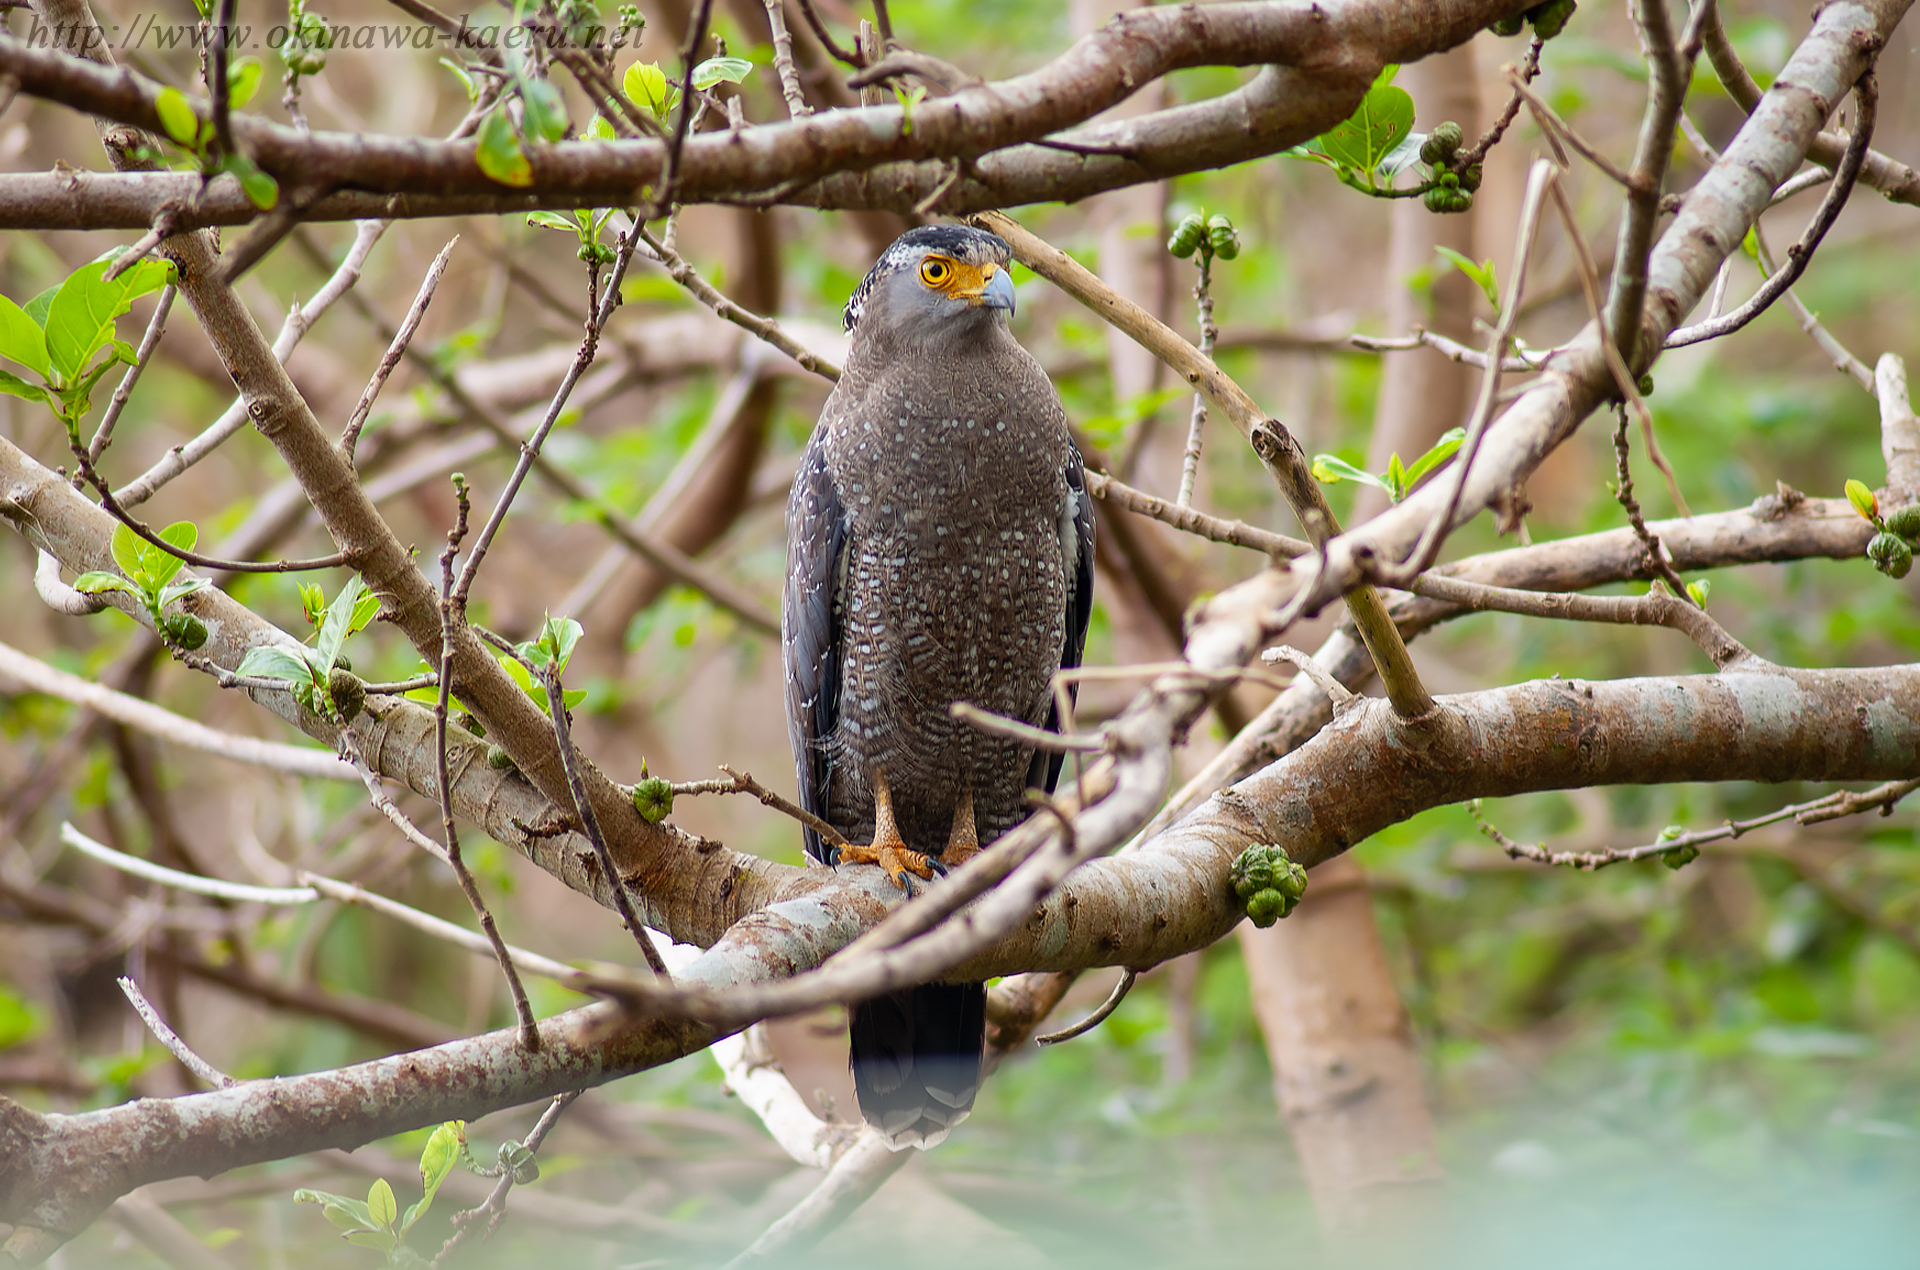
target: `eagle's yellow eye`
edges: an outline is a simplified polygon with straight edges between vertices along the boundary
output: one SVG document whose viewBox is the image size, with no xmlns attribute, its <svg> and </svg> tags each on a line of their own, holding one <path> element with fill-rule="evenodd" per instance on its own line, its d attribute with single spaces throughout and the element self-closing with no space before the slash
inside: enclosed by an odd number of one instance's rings
<svg viewBox="0 0 1920 1270">
<path fill-rule="evenodd" d="M 949 262 L 935 257 L 923 261 L 919 271 L 922 281 L 930 286 L 941 287 L 949 281 L 953 274 L 953 265 Z"/>
</svg>

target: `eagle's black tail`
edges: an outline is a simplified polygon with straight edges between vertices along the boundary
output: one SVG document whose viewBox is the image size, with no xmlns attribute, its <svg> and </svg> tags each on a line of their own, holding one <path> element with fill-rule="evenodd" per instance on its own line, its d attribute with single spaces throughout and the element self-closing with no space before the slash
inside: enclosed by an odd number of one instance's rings
<svg viewBox="0 0 1920 1270">
<path fill-rule="evenodd" d="M 888 994 L 850 1009 L 850 1060 L 861 1113 L 897 1150 L 910 1146 L 932 1147 L 970 1113 L 978 1086 L 985 1031 L 986 984 L 982 983 L 936 983 Z"/>
</svg>

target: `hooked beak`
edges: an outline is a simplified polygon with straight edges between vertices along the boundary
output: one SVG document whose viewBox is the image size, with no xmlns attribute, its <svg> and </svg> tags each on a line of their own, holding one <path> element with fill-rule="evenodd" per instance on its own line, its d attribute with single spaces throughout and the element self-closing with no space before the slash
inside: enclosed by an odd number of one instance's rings
<svg viewBox="0 0 1920 1270">
<path fill-rule="evenodd" d="M 1012 315 L 1015 309 L 1015 290 L 1009 271 L 989 265 L 993 271 L 985 282 L 978 303 L 990 309 L 1001 309 Z"/>
</svg>

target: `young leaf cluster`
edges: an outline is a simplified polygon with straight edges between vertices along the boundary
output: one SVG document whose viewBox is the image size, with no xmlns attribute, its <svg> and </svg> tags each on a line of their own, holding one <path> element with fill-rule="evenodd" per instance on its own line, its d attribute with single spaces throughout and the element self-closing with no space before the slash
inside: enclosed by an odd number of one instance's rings
<svg viewBox="0 0 1920 1270">
<path fill-rule="evenodd" d="M 1846 496 L 1856 511 L 1879 531 L 1868 543 L 1866 554 L 1876 569 L 1890 577 L 1900 580 L 1911 570 L 1916 541 L 1920 539 L 1920 505 L 1903 506 L 1883 515 L 1872 490 L 1861 481 L 1850 479 L 1845 484 Z"/>
<path fill-rule="evenodd" d="M 581 624 L 572 618 L 545 618 L 538 640 L 521 642 L 513 645 L 518 657 L 500 653 L 497 658 L 506 672 L 546 713 L 551 711 L 546 687 L 535 679 L 535 674 L 544 674 L 551 665 L 556 676 L 563 674 L 572 652 L 583 632 Z M 563 690 L 563 705 L 570 710 L 587 696 L 586 690 Z"/>
<path fill-rule="evenodd" d="M 1378 475 L 1367 472 L 1333 454 L 1324 453 L 1313 456 L 1312 471 L 1315 478 L 1330 485 L 1347 479 L 1371 485 L 1385 491 L 1393 503 L 1399 503 L 1428 475 L 1449 459 L 1464 441 L 1464 429 L 1454 428 L 1443 435 L 1435 445 L 1409 465 L 1403 465 L 1397 453 L 1392 454 L 1386 471 Z"/>
<path fill-rule="evenodd" d="M 249 650 L 238 668 L 238 674 L 286 681 L 296 700 L 309 711 L 347 722 L 356 714 L 364 691 L 349 673 L 352 665 L 342 651 L 348 637 L 371 622 L 379 609 L 379 596 L 367 590 L 358 575 L 353 575 L 329 604 L 318 586 L 302 585 L 301 592 L 308 620 L 315 628 L 314 645 L 262 645 Z"/>
<path fill-rule="evenodd" d="M 170 604 L 210 585 L 206 578 L 192 578 L 182 582 L 172 581 L 185 563 L 181 558 L 147 542 L 123 523 L 115 527 L 111 540 L 111 551 L 121 575 L 98 570 L 82 574 L 74 583 L 75 590 L 92 595 L 123 592 L 134 596 L 147 610 L 156 628 L 170 644 L 191 652 L 203 646 L 209 632 L 195 615 L 183 612 L 167 615 L 163 612 Z M 197 527 L 193 522 L 183 521 L 168 526 L 156 535 L 181 551 L 191 551 L 197 543 Z"/>
<path fill-rule="evenodd" d="M 137 354 L 131 345 L 114 337 L 116 320 L 128 311 L 133 299 L 161 288 L 173 280 L 173 265 L 159 260 L 144 260 L 110 280 L 105 276 L 121 249 L 98 258 L 22 306 L 0 295 L 0 357 L 31 370 L 41 381 L 37 384 L 0 369 L 0 392 L 45 404 L 64 423 L 71 443 L 79 444 L 79 425 L 91 408 L 91 394 L 102 376 L 116 364 L 134 364 Z"/>
<path fill-rule="evenodd" d="M 365 1201 L 304 1187 L 294 1192 L 294 1202 L 321 1204 L 326 1219 L 341 1231 L 346 1242 L 383 1253 L 389 1267 L 417 1267 L 427 1265 L 425 1259 L 405 1245 L 405 1237 L 430 1207 L 446 1177 L 467 1152 L 463 1121 L 446 1121 L 433 1131 L 422 1153 L 419 1166 L 424 1189 L 422 1198 L 400 1213 L 391 1185 L 383 1178 L 374 1180 Z"/>
<path fill-rule="evenodd" d="M 204 112 L 181 90 L 169 87 L 160 90 L 155 106 L 167 138 L 185 154 L 174 166 L 196 170 L 208 178 L 224 173 L 234 175 L 251 203 L 261 211 L 269 211 L 278 203 L 278 182 L 244 154 L 219 152 L 209 105 Z M 243 108 L 257 92 L 263 72 L 258 60 L 244 57 L 228 69 L 228 102 L 231 109 Z"/>
</svg>

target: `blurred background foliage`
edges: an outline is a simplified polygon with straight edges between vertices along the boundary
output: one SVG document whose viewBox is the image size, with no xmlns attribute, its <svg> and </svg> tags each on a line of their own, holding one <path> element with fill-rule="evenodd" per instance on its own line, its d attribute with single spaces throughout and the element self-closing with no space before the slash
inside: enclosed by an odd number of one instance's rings
<svg viewBox="0 0 1920 1270">
<path fill-rule="evenodd" d="M 1913 1264 L 1920 1211 L 1920 860 L 1913 813 L 1751 834 L 1674 873 L 1652 862 L 1584 874 L 1509 862 L 1456 807 L 1384 831 L 1358 848 L 1425 1064 L 1451 1186 L 1422 1264 Z M 926 1237 L 925 1264 L 1313 1264 L 1321 1257 L 1312 1208 L 1280 1118 L 1236 943 L 1202 953 L 1198 976 L 1149 975 L 1108 1023 L 1083 1039 L 1009 1061 L 988 1084 L 972 1121 L 821 1252 L 841 1264 L 882 1256 L 888 1227 Z M 316 905 L 261 917 L 242 950 L 218 931 L 141 929 L 156 895 L 58 851 L 63 817 L 136 854 L 160 854 L 151 798 L 131 786 L 127 741 L 99 731 L 74 744 L 75 709 L 31 693 L 0 692 L 0 785 L 7 793 L 8 866 L 123 903 L 129 927 L 102 934 L 12 920 L 0 927 L 0 1082 L 34 1106 L 81 1108 L 190 1087 L 125 1009 L 112 976 L 158 981 L 176 1027 L 238 1077 L 321 1070 L 393 1048 L 335 1021 L 270 1010 L 165 969 L 172 940 L 335 994 L 393 1002 L 451 1035 L 511 1021 L 492 966 L 363 912 Z M 635 608 L 611 584 L 560 607 L 607 545 L 583 509 L 531 486 L 478 589 L 474 619 L 525 639 L 549 609 L 582 619 L 580 744 L 617 778 L 703 779 L 726 761 L 790 789 L 776 650 L 769 641 L 683 586 Z M 483 1262 L 625 1266 L 708 1261 L 788 1207 L 811 1179 L 791 1167 L 698 1056 L 594 1092 L 569 1114 Z M 1363 463 L 1381 376 L 1378 355 L 1262 348 L 1259 332 L 1378 333 L 1388 288 L 1430 288 L 1445 264 L 1408 278 L 1384 277 L 1387 211 L 1311 165 L 1278 158 L 1172 182 L 1151 239 L 1192 208 L 1231 213 L 1245 248 L 1213 272 L 1224 365 L 1318 450 Z M 1663 358 L 1652 404 L 1662 444 L 1695 511 L 1736 509 L 1786 483 L 1825 497 L 1882 473 L 1875 406 L 1776 308 L 1741 336 Z M 288 780 L 158 751 L 174 835 L 213 873 L 279 882 L 290 863 L 353 879 L 460 922 L 469 916 L 450 878 L 407 853 L 354 787 Z M 420 341 L 444 368 L 496 365 L 576 340 L 585 282 L 568 238 L 509 219 L 457 225 L 463 239 Z M 1920 645 L 1914 590 L 1853 559 L 1733 569 L 1714 576 L 1714 614 L 1761 656 L 1802 667 L 1912 661 Z M 679 225 L 681 251 L 723 291 L 769 293 L 802 341 L 832 351 L 842 304 L 876 249 L 850 215 L 692 208 Z M 738 360 L 712 351 L 689 371 L 630 376 L 567 418 L 547 452 L 626 514 L 643 506 L 706 427 Z M 1098 322 L 1023 270 L 1016 330 L 1054 374 L 1072 419 L 1105 460 L 1169 495 L 1188 399 L 1167 391 L 1117 399 Z M 1696 650 L 1668 633 L 1480 615 L 1422 637 L 1414 655 L 1435 691 L 1464 691 L 1534 677 L 1601 678 L 1704 670 Z M 177 1212 L 231 1265 L 371 1265 L 289 1195 L 296 1185 L 372 1167 L 405 1188 L 423 1139 L 413 1135 L 351 1158 L 297 1160 L 203 1184 Z M 1798 291 L 1856 356 L 1919 349 L 1920 220 L 1860 190 Z M 1586 849 L 1762 813 L 1825 790 L 1733 784 L 1585 791 L 1503 800 L 1484 813 L 1512 837 Z M 1552 105 L 1609 154 L 1630 153 L 1645 77 L 1619 6 L 1588 5 L 1546 53 L 1541 86 Z M 303 92 L 314 125 L 444 133 L 465 106 L 459 85 L 429 55 L 340 51 Z M 993 0 L 892 0 L 900 37 L 992 79 L 1039 65 L 1077 31 L 1075 6 Z M 739 519 L 704 558 L 775 608 L 785 482 L 825 394 L 820 382 L 782 374 L 758 471 Z M 125 480 L 225 408 L 228 386 L 182 305 L 107 462 Z M 615 921 L 496 844 L 467 847 L 509 939 L 564 958 L 630 954 Z M 1620 526 L 1605 419 L 1595 418 L 1530 484 L 1534 541 Z M 191 517 L 214 543 L 279 479 L 264 441 L 245 433 L 155 500 L 157 523 Z M 292 367 L 324 420 L 341 420 L 386 341 L 345 304 L 307 339 Z M 64 619 L 23 600 L 0 615 L 0 640 L 95 677 L 129 648 L 128 623 Z M 427 378 L 404 367 L 369 423 L 370 476 L 463 431 Z M 0 120 L 0 162 L 13 171 L 101 160 L 86 119 L 20 100 Z M 129 234 L 0 235 L 0 291 L 24 299 Z M 1217 435 L 1202 470 L 1201 505 L 1256 524 L 1293 529 L 1259 466 Z M 1523 336 L 1547 347 L 1585 320 L 1567 242 L 1547 229 L 1531 276 Z M 390 321 L 405 309 L 423 263 L 457 227 L 398 223 L 371 258 L 360 292 Z M 1519 181 L 1541 138 L 1523 118 L 1489 161 L 1476 234 L 1505 277 Z M 797 835 L 758 805 L 682 799 L 675 818 L 733 846 L 797 864 Z M 1744 0 L 1726 7 L 1737 44 L 1764 84 L 1806 28 L 1804 5 Z M 277 724 L 177 666 L 159 665 L 150 693 L 173 709 L 236 731 L 282 736 Z M 1881 151 L 1918 162 L 1912 40 L 1882 58 Z M 247 275 L 240 289 L 267 327 L 325 277 L 308 254 L 286 249 Z M 648 336 L 704 313 L 661 273 L 637 264 L 617 328 Z M 405 540 L 436 550 L 452 501 L 439 480 L 383 504 Z M 750 118 L 779 117 L 769 51 L 721 4 L 715 29 L 757 68 L 744 87 Z M 49 465 L 63 458 L 56 424 L 23 401 L 4 400 L 0 431 Z M 251 575 L 229 589 L 282 628 L 304 631 L 294 579 Z M 1096 267 L 1100 243 L 1082 209 L 1046 207 L 1021 218 Z M 414 674 L 414 650 L 378 626 L 355 639 L 356 669 L 369 678 Z M 103 1224 L 61 1255 L 67 1265 L 149 1265 L 149 1253 Z M 1126 659 L 1139 620 L 1100 595 L 1089 661 Z M 1591 240 L 1611 243 L 1616 192 L 1587 168 L 1571 180 Z M 1211 590 L 1254 567 L 1226 549 L 1181 541 L 1176 558 Z M 1705 75 L 1690 109 L 1711 141 L 1731 136 L 1738 113 Z M 1166 259 L 1158 302 L 1192 333 L 1191 266 Z M 1476 52 L 1487 109 L 1503 99 L 1497 70 L 1523 46 L 1482 34 Z M 1172 75 L 1169 99 L 1211 97 L 1245 77 L 1214 68 Z M 18 541 L 0 554 L 0 591 L 27 597 L 34 560 Z M 191 57 L 148 50 L 135 64 L 184 87 L 196 81 Z M 1676 514 L 1659 476 L 1635 453 L 1637 489 L 1650 517 Z M 1449 544 L 1450 557 L 1504 546 L 1485 516 Z M 779 279 L 750 278 L 752 233 L 775 235 Z M 1806 195 L 1766 218 L 1777 252 L 1813 205 Z M 371 0 L 316 5 L 336 22 L 394 21 Z M 484 497 L 500 488 L 507 461 L 491 455 L 461 465 Z M 302 231 L 331 268 L 353 229 L 323 224 Z M 477 1143 L 526 1131 L 531 1110 L 474 1127 Z M 656 13 L 638 55 L 670 60 L 669 24 Z M 542 1015 L 579 999 L 533 980 Z M 1117 709 L 1125 690 L 1088 688 L 1090 714 Z M 312 524 L 283 544 L 288 555 L 326 548 Z M 1684 145 L 1673 184 L 1684 189 L 1702 165 Z M 1740 257 L 1729 294 L 1742 297 L 1759 275 Z M 1106 982 L 1083 984 L 1067 1014 L 1092 1008 Z M 134 0 L 103 0 L 102 11 L 130 22 Z M 592 1207 L 541 1210 L 546 1191 Z"/>
</svg>

